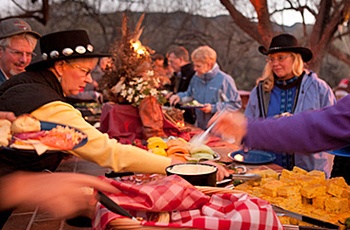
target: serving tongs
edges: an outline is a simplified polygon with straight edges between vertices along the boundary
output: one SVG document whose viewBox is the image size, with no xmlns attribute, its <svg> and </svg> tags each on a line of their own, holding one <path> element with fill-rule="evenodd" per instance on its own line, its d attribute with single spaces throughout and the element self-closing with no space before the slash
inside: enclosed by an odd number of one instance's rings
<svg viewBox="0 0 350 230">
<path fill-rule="evenodd" d="M 116 203 L 106 195 L 100 191 L 98 191 L 97 194 L 97 200 L 109 210 L 115 213 L 129 218 L 135 221 L 139 221 L 134 217 L 128 212 L 126 210 Z"/>
<path fill-rule="evenodd" d="M 225 109 L 224 107 L 219 113 L 216 118 L 216 120 L 205 130 L 206 131 L 197 135 L 194 135 L 189 142 L 193 147 L 199 147 L 203 145 L 207 139 L 208 135 L 212 129 L 217 123 L 219 119 L 218 118 L 224 113 Z"/>
<path fill-rule="evenodd" d="M 257 174 L 247 173 L 239 174 L 230 174 L 230 176 L 223 179 L 223 180 L 216 183 L 218 187 L 219 186 L 223 186 L 226 185 L 231 182 L 235 180 L 249 181 L 256 182 L 260 182 L 262 178 L 261 175 Z"/>
</svg>

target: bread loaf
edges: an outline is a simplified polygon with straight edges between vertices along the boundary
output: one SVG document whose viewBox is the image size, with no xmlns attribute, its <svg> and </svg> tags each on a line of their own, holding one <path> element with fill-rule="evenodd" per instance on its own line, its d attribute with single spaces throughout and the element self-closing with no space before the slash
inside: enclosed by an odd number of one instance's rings
<svg viewBox="0 0 350 230">
<path fill-rule="evenodd" d="M 0 146 L 8 146 L 9 142 L 11 138 L 11 122 L 5 119 L 0 119 Z"/>
<path fill-rule="evenodd" d="M 41 130 L 41 128 L 40 121 L 31 115 L 26 114 L 19 116 L 14 122 L 13 120 L 11 129 L 13 134 L 19 133 L 30 132 L 37 132 Z"/>
</svg>

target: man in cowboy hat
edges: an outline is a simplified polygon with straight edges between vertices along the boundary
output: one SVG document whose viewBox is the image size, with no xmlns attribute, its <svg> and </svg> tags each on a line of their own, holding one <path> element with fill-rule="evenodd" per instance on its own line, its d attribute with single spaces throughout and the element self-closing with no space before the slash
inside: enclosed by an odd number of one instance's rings
<svg viewBox="0 0 350 230">
<path fill-rule="evenodd" d="M 25 67 L 29 65 L 32 60 L 33 55 L 35 55 L 34 50 L 36 46 L 38 40 L 41 36 L 40 34 L 32 30 L 29 24 L 24 21 L 24 20 L 16 18 L 0 21 L 0 84 L 1 84 L 12 76 L 25 71 Z"/>
<path fill-rule="evenodd" d="M 304 68 L 304 63 L 312 60 L 312 52 L 307 48 L 299 46 L 297 40 L 293 35 L 287 34 L 282 34 L 274 36 L 268 49 L 262 46 L 259 47 L 259 52 L 267 56 L 265 68 L 262 75 L 258 80 L 258 84 L 252 91 L 244 114 L 249 118 L 268 118 L 286 116 L 290 116 L 299 112 L 319 109 L 334 104 L 336 101 L 332 90 L 326 82 L 319 78 L 315 73 Z M 325 152 L 311 154 L 302 153 L 288 154 L 277 154 L 277 158 L 276 163 L 290 170 L 295 165 L 310 171 L 315 169 L 324 171 L 329 178 L 333 162 L 333 157 Z"/>
</svg>

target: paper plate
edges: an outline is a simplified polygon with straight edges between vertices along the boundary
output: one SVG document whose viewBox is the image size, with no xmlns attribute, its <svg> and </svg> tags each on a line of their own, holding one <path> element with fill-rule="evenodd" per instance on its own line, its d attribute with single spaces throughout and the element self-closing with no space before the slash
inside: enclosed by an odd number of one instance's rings
<svg viewBox="0 0 350 230">
<path fill-rule="evenodd" d="M 339 149 L 328 151 L 327 152 L 333 155 L 345 157 L 350 157 L 350 145 Z"/>
<path fill-rule="evenodd" d="M 59 123 L 46 122 L 40 121 L 41 126 L 41 130 L 50 130 L 58 126 L 59 125 L 63 126 L 67 126 L 68 125 L 57 124 Z M 34 148 L 32 149 L 13 148 L 11 147 L 3 147 L 3 149 L 5 149 L 15 151 L 30 151 L 35 152 Z M 88 138 L 86 137 L 73 147 L 73 149 L 75 149 L 84 146 L 87 142 Z M 65 150 L 53 149 L 49 147 L 47 151 L 46 149 L 46 152 L 50 152 L 54 151 L 55 152 L 59 151 L 63 151 Z M 77 132 L 84 133 L 72 127 L 68 126 L 68 127 L 73 129 Z"/>
<path fill-rule="evenodd" d="M 250 150 L 247 152 L 242 151 L 244 150 L 237 150 L 239 151 L 232 152 L 228 154 L 228 157 L 232 159 L 234 161 L 243 163 L 248 164 L 264 164 L 273 162 L 276 158 L 276 157 L 275 153 L 265 151 L 257 150 Z"/>
</svg>

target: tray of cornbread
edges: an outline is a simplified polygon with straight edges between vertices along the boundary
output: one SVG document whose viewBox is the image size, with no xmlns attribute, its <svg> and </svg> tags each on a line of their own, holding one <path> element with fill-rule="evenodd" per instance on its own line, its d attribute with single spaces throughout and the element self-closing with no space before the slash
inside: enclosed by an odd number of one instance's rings
<svg viewBox="0 0 350 230">
<path fill-rule="evenodd" d="M 343 177 L 338 177 L 327 179 L 324 172 L 316 170 L 308 172 L 298 167 L 294 167 L 292 171 L 284 169 L 279 173 L 269 169 L 263 170 L 253 170 L 252 173 L 260 174 L 263 178 L 258 182 L 246 182 L 236 186 L 235 189 L 247 192 L 252 195 L 266 200 L 272 204 L 292 212 L 339 226 L 339 229 L 345 229 L 345 225 L 346 219 L 350 218 L 349 200 L 350 196 L 350 188 Z M 278 215 L 282 224 L 286 225 L 307 226 L 316 226 L 312 224 L 304 222 L 286 215 Z"/>
</svg>

